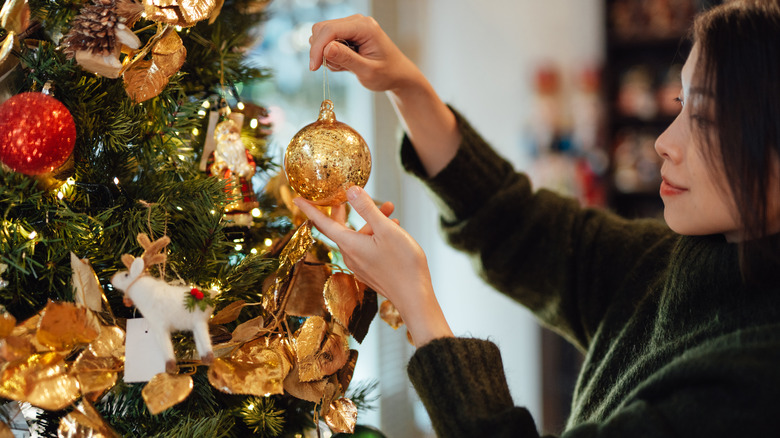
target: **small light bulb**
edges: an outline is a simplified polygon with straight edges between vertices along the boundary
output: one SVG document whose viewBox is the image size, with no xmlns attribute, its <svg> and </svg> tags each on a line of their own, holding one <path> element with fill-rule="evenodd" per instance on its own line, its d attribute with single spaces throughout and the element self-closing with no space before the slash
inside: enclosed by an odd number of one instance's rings
<svg viewBox="0 0 780 438">
<path fill-rule="evenodd" d="M 28 238 L 31 240 L 35 239 L 37 236 L 37 232 L 33 230 L 33 231 L 29 233 Z"/>
<path fill-rule="evenodd" d="M 117 177 L 115 177 L 114 176 L 113 181 L 115 184 L 116 185 L 120 184 L 119 183 L 119 181 Z"/>
<path fill-rule="evenodd" d="M 258 252 L 259 251 L 255 248 L 252 248 L 250 251 L 251 254 L 257 254 Z"/>
<path fill-rule="evenodd" d="M 199 135 L 199 129 L 197 128 L 193 128 L 192 133 L 192 134 L 196 136 Z"/>
<path fill-rule="evenodd" d="M 206 100 L 202 103 L 202 107 L 205 108 L 209 108 L 210 106 L 210 102 L 207 100 Z"/>
<path fill-rule="evenodd" d="M 61 191 L 57 193 L 57 198 L 60 200 L 62 200 L 64 197 L 63 191 L 62 193 Z"/>
<path fill-rule="evenodd" d="M 250 121 L 250 128 L 255 129 L 258 127 L 258 121 L 256 118 L 252 118 Z"/>
<path fill-rule="evenodd" d="M 255 208 L 251 210 L 251 215 L 256 218 L 262 217 L 262 212 L 259 208 Z"/>
<path fill-rule="evenodd" d="M 272 245 L 273 243 L 272 239 L 268 238 L 267 237 L 264 241 L 264 245 L 268 247 Z"/>
<path fill-rule="evenodd" d="M 243 102 L 238 102 L 237 104 L 237 108 L 240 110 L 244 110 L 245 108 L 245 104 L 244 106 Z"/>
<path fill-rule="evenodd" d="M 240 244 L 236 244 L 238 245 L 235 245 L 235 250 L 237 251 L 241 251 L 243 248 L 244 247 Z"/>
</svg>

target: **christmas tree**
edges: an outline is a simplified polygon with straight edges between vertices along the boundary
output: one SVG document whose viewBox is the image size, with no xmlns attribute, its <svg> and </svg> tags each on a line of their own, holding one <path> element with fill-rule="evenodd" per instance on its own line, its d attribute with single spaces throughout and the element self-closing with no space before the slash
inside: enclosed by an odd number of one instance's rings
<svg viewBox="0 0 780 438">
<path fill-rule="evenodd" d="M 355 429 L 357 408 L 366 404 L 371 385 L 348 389 L 358 352 L 349 348 L 349 338 L 361 342 L 377 310 L 376 296 L 339 265 L 334 249 L 312 237 L 310 226 L 290 202 L 294 191 L 266 152 L 267 114 L 259 103 L 242 101 L 237 85 L 267 77 L 267 71 L 245 64 L 242 53 L 257 41 L 256 24 L 262 21 L 267 0 L 6 0 L 0 13 L 0 214 L 0 405 L 30 404 L 38 415 L 33 424 L 41 436 L 304 436 L 318 430 L 322 418 L 333 432 L 350 433 Z M 153 357 L 164 365 L 146 378 L 129 377 L 147 372 Z M 0 437 L 10 429 L 0 414 Z M 135 330 L 142 315 L 149 328 Z M 158 337 L 137 338 L 148 331 Z M 164 353 L 169 341 L 174 355 Z"/>
</svg>

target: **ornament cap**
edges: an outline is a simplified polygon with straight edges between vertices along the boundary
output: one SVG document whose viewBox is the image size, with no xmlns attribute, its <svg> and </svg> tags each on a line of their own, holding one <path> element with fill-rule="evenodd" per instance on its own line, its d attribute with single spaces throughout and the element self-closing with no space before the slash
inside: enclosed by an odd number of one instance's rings
<svg viewBox="0 0 780 438">
<path fill-rule="evenodd" d="M 335 114 L 333 110 L 334 106 L 332 100 L 327 99 L 322 102 L 318 119 L 319 121 L 327 123 L 333 123 L 337 120 Z"/>
</svg>

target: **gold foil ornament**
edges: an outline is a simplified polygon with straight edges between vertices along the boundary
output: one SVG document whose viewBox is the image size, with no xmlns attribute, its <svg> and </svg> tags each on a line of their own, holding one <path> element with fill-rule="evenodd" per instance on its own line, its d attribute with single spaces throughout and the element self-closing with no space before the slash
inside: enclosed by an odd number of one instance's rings
<svg viewBox="0 0 780 438">
<path fill-rule="evenodd" d="M 208 373 L 209 382 L 217 389 L 228 394 L 245 394 L 261 396 L 283 393 L 284 369 L 284 363 L 280 354 L 271 349 L 263 349 L 259 357 L 252 362 L 248 362 L 226 358 L 217 358 L 210 367 Z"/>
<path fill-rule="evenodd" d="M 96 357 L 112 357 L 120 359 L 124 359 L 125 345 L 125 332 L 120 328 L 116 326 L 102 326 L 98 338 L 93 341 L 89 346 L 89 351 Z"/>
<path fill-rule="evenodd" d="M 210 325 L 215 325 L 224 324 L 235 321 L 239 316 L 242 309 L 246 306 L 246 302 L 243 300 L 239 300 L 229 304 L 219 311 L 214 314 L 209 322 Z"/>
<path fill-rule="evenodd" d="M 167 28 L 160 40 L 155 43 L 151 51 L 152 55 L 151 60 L 137 58 L 123 74 L 126 93 L 137 103 L 143 102 L 159 95 L 167 85 L 171 77 L 179 71 L 186 58 L 186 50 L 180 37 L 173 28 Z"/>
<path fill-rule="evenodd" d="M 341 398 L 332 402 L 328 411 L 324 416 L 326 423 L 334 433 L 345 433 L 352 434 L 355 428 L 357 417 L 357 411 L 356 407 L 352 401 L 346 398 Z"/>
<path fill-rule="evenodd" d="M 300 372 L 297 363 L 288 374 L 283 382 L 284 390 L 296 398 L 316 403 L 320 402 L 324 396 L 327 380 L 323 379 L 310 382 L 304 382 L 299 378 Z"/>
<path fill-rule="evenodd" d="M 123 364 L 118 358 L 112 357 L 95 357 L 89 350 L 85 350 L 77 359 L 73 365 L 71 373 L 78 379 L 82 393 L 92 402 L 99 400 L 106 392 L 115 385 L 118 377 L 118 371 L 123 369 Z"/>
<path fill-rule="evenodd" d="M 71 252 L 71 266 L 73 273 L 72 278 L 72 282 L 75 289 L 74 298 L 75 302 L 96 312 L 100 312 L 102 308 L 103 291 L 96 274 L 88 259 L 79 259 L 75 253 Z"/>
<path fill-rule="evenodd" d="M 5 310 L 4 306 L 0 305 L 0 338 L 6 337 L 11 334 L 16 324 L 16 320 L 10 313 Z"/>
<path fill-rule="evenodd" d="M 284 166 L 287 177 L 292 188 L 302 197 L 318 205 L 326 206 L 339 205 L 346 202 L 346 190 L 353 185 L 364 187 L 369 177 L 371 169 L 371 156 L 368 146 L 359 133 L 349 126 L 336 120 L 331 100 L 323 100 L 318 120 L 304 127 L 292 138 L 285 152 Z"/>
<path fill-rule="evenodd" d="M 73 303 L 65 302 L 57 303 L 50 300 L 41 316 L 36 337 L 40 343 L 54 350 L 61 351 L 70 350 L 76 345 L 89 343 L 97 339 L 100 333 L 100 326 L 94 314 L 86 308 L 77 306 Z"/>
<path fill-rule="evenodd" d="M 384 300 L 380 306 L 380 318 L 388 324 L 394 329 L 398 329 L 404 323 L 397 308 L 388 300 Z"/>
<path fill-rule="evenodd" d="M 346 392 L 353 377 L 356 364 L 358 356 L 358 351 L 353 349 L 349 351 L 349 356 L 347 361 L 343 367 L 338 371 L 337 376 L 338 381 L 342 392 Z"/>
<path fill-rule="evenodd" d="M 143 4 L 147 19 L 158 22 L 183 27 L 189 27 L 194 25 L 199 21 L 209 18 L 215 10 L 217 4 L 217 0 L 144 0 Z"/>
<path fill-rule="evenodd" d="M 291 281 L 289 294 L 285 308 L 285 312 L 289 315 L 304 317 L 315 316 L 325 317 L 325 303 L 322 291 L 323 286 L 326 282 L 331 272 L 328 266 L 323 263 L 317 261 L 311 253 L 307 253 L 304 259 L 297 264 Z"/>
<path fill-rule="evenodd" d="M 26 358 L 35 352 L 35 349 L 31 342 L 26 338 L 17 336 L 10 336 L 0 339 L 0 366 L 5 362 L 12 362 Z"/>
<path fill-rule="evenodd" d="M 0 373 L 0 397 L 18 401 L 27 402 L 42 409 L 55 411 L 63 409 L 72 403 L 81 395 L 78 381 L 74 376 L 67 374 L 67 366 L 63 357 L 59 354 L 51 352 L 43 354 L 34 354 L 22 360 L 6 364 Z"/>
<path fill-rule="evenodd" d="M 94 408 L 88 403 L 82 401 L 76 409 L 72 411 L 61 420 L 57 433 L 58 438 L 119 438 L 120 436 L 111 428 Z"/>
<path fill-rule="evenodd" d="M 348 326 L 352 315 L 355 309 L 363 299 L 362 292 L 359 288 L 354 276 L 341 272 L 335 272 L 326 281 L 323 293 L 325 302 L 329 311 L 336 321 L 344 326 Z"/>
<path fill-rule="evenodd" d="M 193 381 L 191 376 L 187 375 L 174 375 L 167 373 L 159 373 L 152 378 L 144 387 L 142 391 L 142 396 L 150 413 L 153 415 L 160 413 L 186 399 L 193 389 Z"/>
<path fill-rule="evenodd" d="M 0 421 L 0 438 L 14 438 L 14 435 L 8 424 L 1 420 Z"/>
</svg>

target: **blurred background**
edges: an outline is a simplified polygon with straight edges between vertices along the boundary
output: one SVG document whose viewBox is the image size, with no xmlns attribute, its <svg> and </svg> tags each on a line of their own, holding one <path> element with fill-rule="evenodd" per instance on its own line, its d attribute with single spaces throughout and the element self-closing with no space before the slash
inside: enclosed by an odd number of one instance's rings
<svg viewBox="0 0 780 438">
<path fill-rule="evenodd" d="M 243 86 L 242 96 L 268 108 L 273 127 L 272 148 L 280 163 L 286 144 L 299 129 L 316 119 L 323 96 L 324 71 L 308 71 L 308 40 L 314 22 L 356 14 L 372 15 L 410 58 L 418 64 L 445 101 L 458 108 L 502 155 L 531 175 L 536 185 L 549 187 L 577 198 L 585 205 L 603 206 L 628 216 L 660 216 L 662 207 L 659 196 L 659 161 L 652 147 L 657 136 L 678 112 L 679 71 L 689 48 L 684 36 L 695 12 L 708 6 L 696 0 L 518 0 L 272 0 L 261 43 L 252 51 L 250 60 L 272 70 L 273 80 Z M 501 348 L 506 373 L 515 402 L 528 408 L 544 433 L 559 433 L 568 413 L 570 396 L 582 356 L 552 333 L 538 326 L 527 310 L 494 291 L 474 275 L 468 260 L 445 245 L 439 234 L 437 213 L 419 184 L 400 169 L 398 152 L 401 130 L 386 96 L 365 91 L 349 73 L 328 73 L 329 91 L 338 118 L 362 133 L 372 149 L 374 165 L 367 189 L 377 199 L 394 201 L 401 224 L 420 242 L 428 257 L 436 291 L 455 334 L 490 339 Z M 377 320 L 362 344 L 354 380 L 378 381 L 376 409 L 359 417 L 359 423 L 375 426 L 392 438 L 432 437 L 429 420 L 408 381 L 405 366 L 413 350 L 403 329 L 396 331 Z"/>
</svg>

